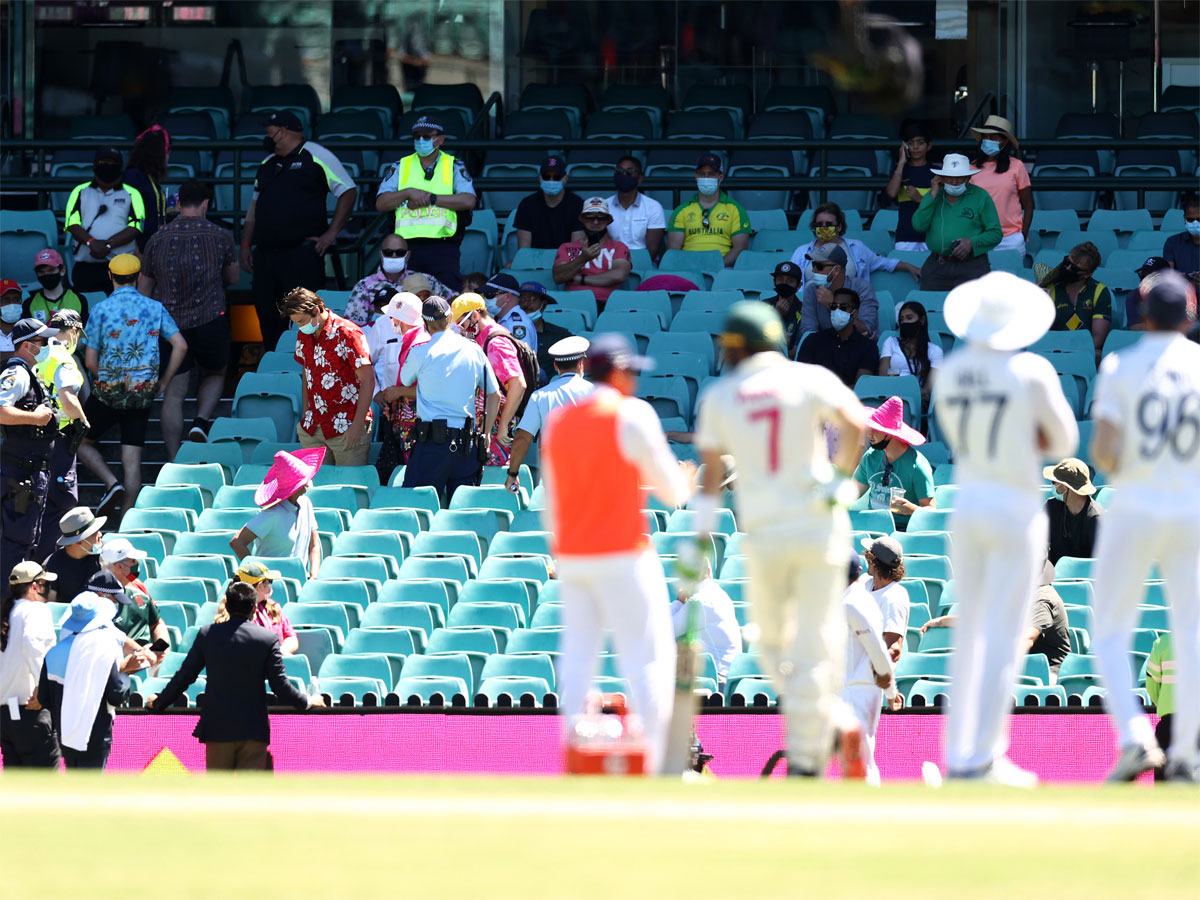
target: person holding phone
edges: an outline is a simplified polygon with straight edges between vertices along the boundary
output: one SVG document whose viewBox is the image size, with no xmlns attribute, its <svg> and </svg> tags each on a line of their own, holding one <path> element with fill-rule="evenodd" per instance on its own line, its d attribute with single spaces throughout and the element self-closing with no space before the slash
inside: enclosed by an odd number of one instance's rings
<svg viewBox="0 0 1200 900">
<path fill-rule="evenodd" d="M 947 154 L 940 168 L 934 169 L 930 189 L 913 214 L 912 226 L 925 234 L 930 255 L 922 267 L 920 280 L 921 290 L 947 291 L 990 272 L 988 253 L 997 247 L 1003 237 L 1000 219 L 994 202 L 986 191 L 971 184 L 971 177 L 979 173 L 962 154 Z"/>
<path fill-rule="evenodd" d="M 901 126 L 901 142 L 896 166 L 885 190 L 888 196 L 897 201 L 898 218 L 895 236 L 895 250 L 929 252 L 924 233 L 916 230 L 912 224 L 913 215 L 932 185 L 933 174 L 927 156 L 932 147 L 931 130 L 926 123 L 910 120 Z"/>
<path fill-rule="evenodd" d="M 126 635 L 127 640 L 141 645 L 156 642 L 154 666 L 161 662 L 166 651 L 170 648 L 170 635 L 146 586 L 140 579 L 142 561 L 147 557 L 147 552 L 135 548 L 126 538 L 114 537 L 103 543 L 100 555 L 101 569 L 112 574 L 131 600 L 128 605 L 121 605 L 113 624 Z"/>
</svg>

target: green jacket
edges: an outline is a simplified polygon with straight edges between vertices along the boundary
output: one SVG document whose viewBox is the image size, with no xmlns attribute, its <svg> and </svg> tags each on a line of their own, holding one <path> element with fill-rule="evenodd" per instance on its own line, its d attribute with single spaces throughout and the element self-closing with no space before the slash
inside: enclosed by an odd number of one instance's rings
<svg viewBox="0 0 1200 900">
<path fill-rule="evenodd" d="M 1171 636 L 1169 632 L 1161 635 L 1152 646 L 1146 669 L 1146 690 L 1151 700 L 1155 705 L 1159 716 L 1174 713 L 1174 700 L 1173 696 L 1176 677 L 1176 670 L 1172 647 Z"/>
<path fill-rule="evenodd" d="M 984 190 L 968 183 L 966 192 L 952 204 L 948 201 L 944 184 L 935 197 L 932 193 L 927 193 L 913 215 L 912 224 L 915 229 L 925 233 L 926 244 L 932 252 L 941 255 L 949 254 L 954 241 L 960 238 L 968 238 L 972 241 L 974 256 L 984 255 L 999 245 L 1003 235 L 996 207 L 989 194 Z"/>
</svg>

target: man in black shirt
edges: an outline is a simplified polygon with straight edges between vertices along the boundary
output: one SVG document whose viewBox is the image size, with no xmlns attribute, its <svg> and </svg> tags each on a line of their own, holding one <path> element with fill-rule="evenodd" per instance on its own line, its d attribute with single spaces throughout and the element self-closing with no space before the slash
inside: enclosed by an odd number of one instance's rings
<svg viewBox="0 0 1200 900">
<path fill-rule="evenodd" d="M 514 227 L 517 232 L 518 248 L 527 247 L 556 250 L 563 243 L 584 241 L 584 233 L 579 219 L 583 208 L 582 197 L 566 189 L 567 175 L 565 160 L 560 156 L 549 156 L 542 164 L 539 175 L 539 191 L 527 196 L 520 201 L 514 219 Z"/>
<path fill-rule="evenodd" d="M 763 298 L 764 302 L 772 304 L 781 317 L 784 324 L 788 356 L 793 358 L 800 337 L 801 305 L 797 294 L 803 279 L 801 267 L 789 261 L 778 263 L 773 272 L 773 279 L 776 292 L 774 296 Z"/>
<path fill-rule="evenodd" d="M 878 349 L 874 341 L 857 331 L 853 323 L 861 304 L 858 292 L 845 288 L 836 289 L 830 311 L 833 328 L 819 330 L 804 337 L 797 354 L 798 361 L 823 366 L 834 372 L 848 387 L 852 388 L 863 374 L 874 374 L 878 370 L 879 358 Z"/>
<path fill-rule="evenodd" d="M 68 603 L 87 589 L 88 581 L 101 569 L 99 552 L 102 538 L 101 530 L 106 521 L 106 517 L 96 517 L 87 507 L 76 507 L 64 515 L 59 522 L 62 535 L 57 542 L 59 548 L 44 561 L 44 568 L 55 573 L 58 579 L 51 583 L 51 602 Z"/>
<path fill-rule="evenodd" d="M 1055 465 L 1046 467 L 1043 471 L 1044 476 L 1053 483 L 1059 496 L 1048 500 L 1044 507 L 1049 520 L 1049 561 L 1055 565 L 1061 557 L 1092 558 L 1098 521 L 1104 510 L 1092 499 L 1097 490 L 1090 479 L 1088 465 L 1078 458 L 1067 458 Z"/>
<path fill-rule="evenodd" d="M 1052 585 L 1055 575 L 1054 566 L 1047 560 L 1044 564 L 1039 586 L 1036 591 L 1027 638 L 1030 642 L 1027 650 L 1028 654 L 1042 653 L 1048 658 L 1051 675 L 1051 684 L 1056 682 L 1060 664 L 1071 651 L 1069 623 L 1063 601 Z"/>
</svg>

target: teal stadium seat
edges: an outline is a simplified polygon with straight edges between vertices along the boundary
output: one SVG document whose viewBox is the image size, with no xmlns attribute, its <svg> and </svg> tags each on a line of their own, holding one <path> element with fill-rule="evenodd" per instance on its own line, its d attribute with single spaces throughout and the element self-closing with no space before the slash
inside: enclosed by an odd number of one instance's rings
<svg viewBox="0 0 1200 900">
<path fill-rule="evenodd" d="M 540 706 L 546 694 L 550 693 L 549 683 L 543 678 L 519 675 L 490 676 L 483 679 L 477 694 L 487 698 L 489 704 L 496 705 L 499 697 L 506 695 L 516 704 L 526 695 L 532 695 L 535 705 Z"/>
<path fill-rule="evenodd" d="M 434 695 L 440 695 L 445 705 L 450 705 L 456 695 L 462 696 L 465 702 L 470 694 L 470 688 L 463 679 L 445 676 L 405 676 L 397 683 L 395 691 L 403 703 L 407 703 L 411 697 L 415 696 L 419 698 L 422 704 L 430 704 Z"/>
<path fill-rule="evenodd" d="M 506 650 L 509 654 L 536 652 L 541 653 L 555 653 L 559 652 L 563 627 L 532 627 L 528 629 L 518 629 L 512 632 Z"/>
<path fill-rule="evenodd" d="M 139 491 L 135 505 L 138 509 L 172 508 L 189 509 L 198 516 L 203 512 L 207 504 L 211 504 L 212 497 L 205 498 L 203 491 L 198 486 L 177 484 L 160 486 L 152 485 L 145 486 Z"/>
<path fill-rule="evenodd" d="M 386 682 L 372 678 L 341 676 L 318 676 L 317 683 L 321 692 L 329 694 L 336 705 L 344 694 L 352 694 L 355 705 L 363 705 L 368 695 L 373 694 L 377 701 L 382 701 L 388 692 Z"/>
<path fill-rule="evenodd" d="M 444 627 L 442 607 L 417 601 L 405 602 L 376 602 L 367 608 L 361 622 L 362 627 L 393 627 L 416 628 L 424 633 L 426 644 L 430 635 L 439 627 Z"/>
<path fill-rule="evenodd" d="M 383 585 L 376 602 L 381 603 L 417 602 L 439 607 L 444 617 L 449 614 L 452 599 L 456 600 L 459 595 L 459 586 L 456 581 L 427 578 L 403 579 L 389 581 Z"/>
<path fill-rule="evenodd" d="M 318 678 L 324 686 L 325 679 L 343 677 L 358 677 L 374 679 L 380 682 L 389 690 L 400 677 L 400 669 L 394 669 L 395 662 L 385 654 L 361 653 L 328 655 L 322 662 Z"/>
</svg>

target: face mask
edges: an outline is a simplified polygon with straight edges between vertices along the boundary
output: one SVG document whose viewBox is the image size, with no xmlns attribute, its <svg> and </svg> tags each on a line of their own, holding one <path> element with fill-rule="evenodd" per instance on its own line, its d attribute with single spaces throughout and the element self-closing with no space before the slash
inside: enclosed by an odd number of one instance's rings
<svg viewBox="0 0 1200 900">
<path fill-rule="evenodd" d="M 988 156 L 995 156 L 1000 152 L 1001 146 L 998 141 L 989 139 L 983 139 L 980 144 L 980 148 L 983 153 Z"/>
<path fill-rule="evenodd" d="M 20 320 L 22 307 L 20 304 L 6 304 L 0 308 L 0 318 L 6 323 L 13 324 Z"/>
<path fill-rule="evenodd" d="M 432 155 L 434 151 L 434 139 L 418 137 L 414 139 L 414 149 L 419 156 L 424 157 Z"/>
<path fill-rule="evenodd" d="M 626 192 L 634 190 L 637 186 L 638 180 L 637 176 L 632 174 L 619 172 L 614 175 L 614 186 L 618 192 Z"/>
<path fill-rule="evenodd" d="M 1056 485 L 1055 488 L 1056 493 L 1060 496 L 1065 496 L 1066 492 L 1066 488 L 1061 485 Z"/>
<path fill-rule="evenodd" d="M 94 167 L 94 174 L 97 180 L 106 183 L 111 183 L 120 179 L 122 169 L 120 165 L 110 163 L 108 164 L 101 164 Z"/>
<path fill-rule="evenodd" d="M 393 318 L 394 319 L 390 319 L 391 326 L 394 333 L 399 335 L 404 333 L 401 325 L 400 321 Z"/>
<path fill-rule="evenodd" d="M 38 363 L 46 362 L 50 355 L 50 349 L 48 345 L 45 345 L 40 348 L 35 358 Z"/>
<path fill-rule="evenodd" d="M 835 330 L 840 330 L 848 325 L 853 315 L 847 311 L 839 309 L 835 309 L 830 311 L 830 317 L 832 325 Z"/>
<path fill-rule="evenodd" d="M 532 321 L 536 322 L 542 319 L 543 315 L 542 311 L 540 309 L 527 313 Z"/>
<path fill-rule="evenodd" d="M 55 272 L 37 276 L 40 283 L 46 290 L 53 290 L 58 287 L 62 280 L 63 276 L 61 273 Z"/>
<path fill-rule="evenodd" d="M 396 274 L 405 270 L 407 261 L 407 253 L 403 256 L 395 257 L 381 256 L 381 266 L 383 271 L 388 274 Z"/>
<path fill-rule="evenodd" d="M 1185 226 L 1187 233 L 1193 236 L 1200 236 L 1200 220 L 1194 220 L 1185 222 Z"/>
<path fill-rule="evenodd" d="M 951 184 L 946 184 L 944 188 L 947 194 L 951 196 L 962 196 L 966 191 L 967 187 L 967 183 L 965 183 L 955 185 Z"/>
<path fill-rule="evenodd" d="M 96 556 L 100 554 L 101 550 L 101 540 L 96 540 L 92 545 L 87 548 L 88 555 Z"/>
<path fill-rule="evenodd" d="M 833 240 L 836 236 L 836 226 L 819 226 L 814 229 L 814 233 L 817 239 L 825 242 Z"/>
<path fill-rule="evenodd" d="M 556 196 L 561 193 L 564 187 L 564 183 L 560 181 L 540 180 L 540 190 L 547 196 Z"/>
<path fill-rule="evenodd" d="M 130 567 L 129 571 L 129 575 L 130 579 L 137 579 L 140 575 L 140 566 L 135 563 Z"/>
<path fill-rule="evenodd" d="M 871 448 L 875 450 L 882 450 L 886 447 L 891 438 L 886 436 L 878 441 L 870 441 Z"/>
<path fill-rule="evenodd" d="M 1078 268 L 1066 258 L 1061 265 L 1059 273 L 1056 278 L 1056 283 L 1070 284 L 1080 279 L 1081 274 Z"/>
<path fill-rule="evenodd" d="M 717 193 L 719 189 L 719 180 L 716 178 L 697 178 L 696 182 L 698 190 L 701 195 L 711 196 Z"/>
<path fill-rule="evenodd" d="M 276 145 L 274 139 L 269 136 L 263 137 L 262 145 L 263 149 L 270 153 L 274 153 L 276 149 Z"/>
<path fill-rule="evenodd" d="M 920 327 L 920 321 L 916 322 L 900 322 L 898 328 L 899 336 L 905 340 L 917 337 Z"/>
<path fill-rule="evenodd" d="M 500 307 L 498 302 L 493 298 L 491 299 L 486 299 L 485 302 L 486 309 L 489 315 L 495 318 L 500 315 Z"/>
<path fill-rule="evenodd" d="M 320 329 L 321 325 L 320 320 L 314 319 L 313 321 L 305 325 L 299 326 L 299 331 L 307 335 L 315 334 Z"/>
<path fill-rule="evenodd" d="M 781 297 L 794 297 L 796 293 L 796 287 L 787 283 L 776 283 L 775 286 L 776 294 Z"/>
<path fill-rule="evenodd" d="M 809 282 L 817 286 L 823 286 L 828 284 L 828 276 L 824 273 L 819 273 L 814 271 L 809 274 Z"/>
</svg>

